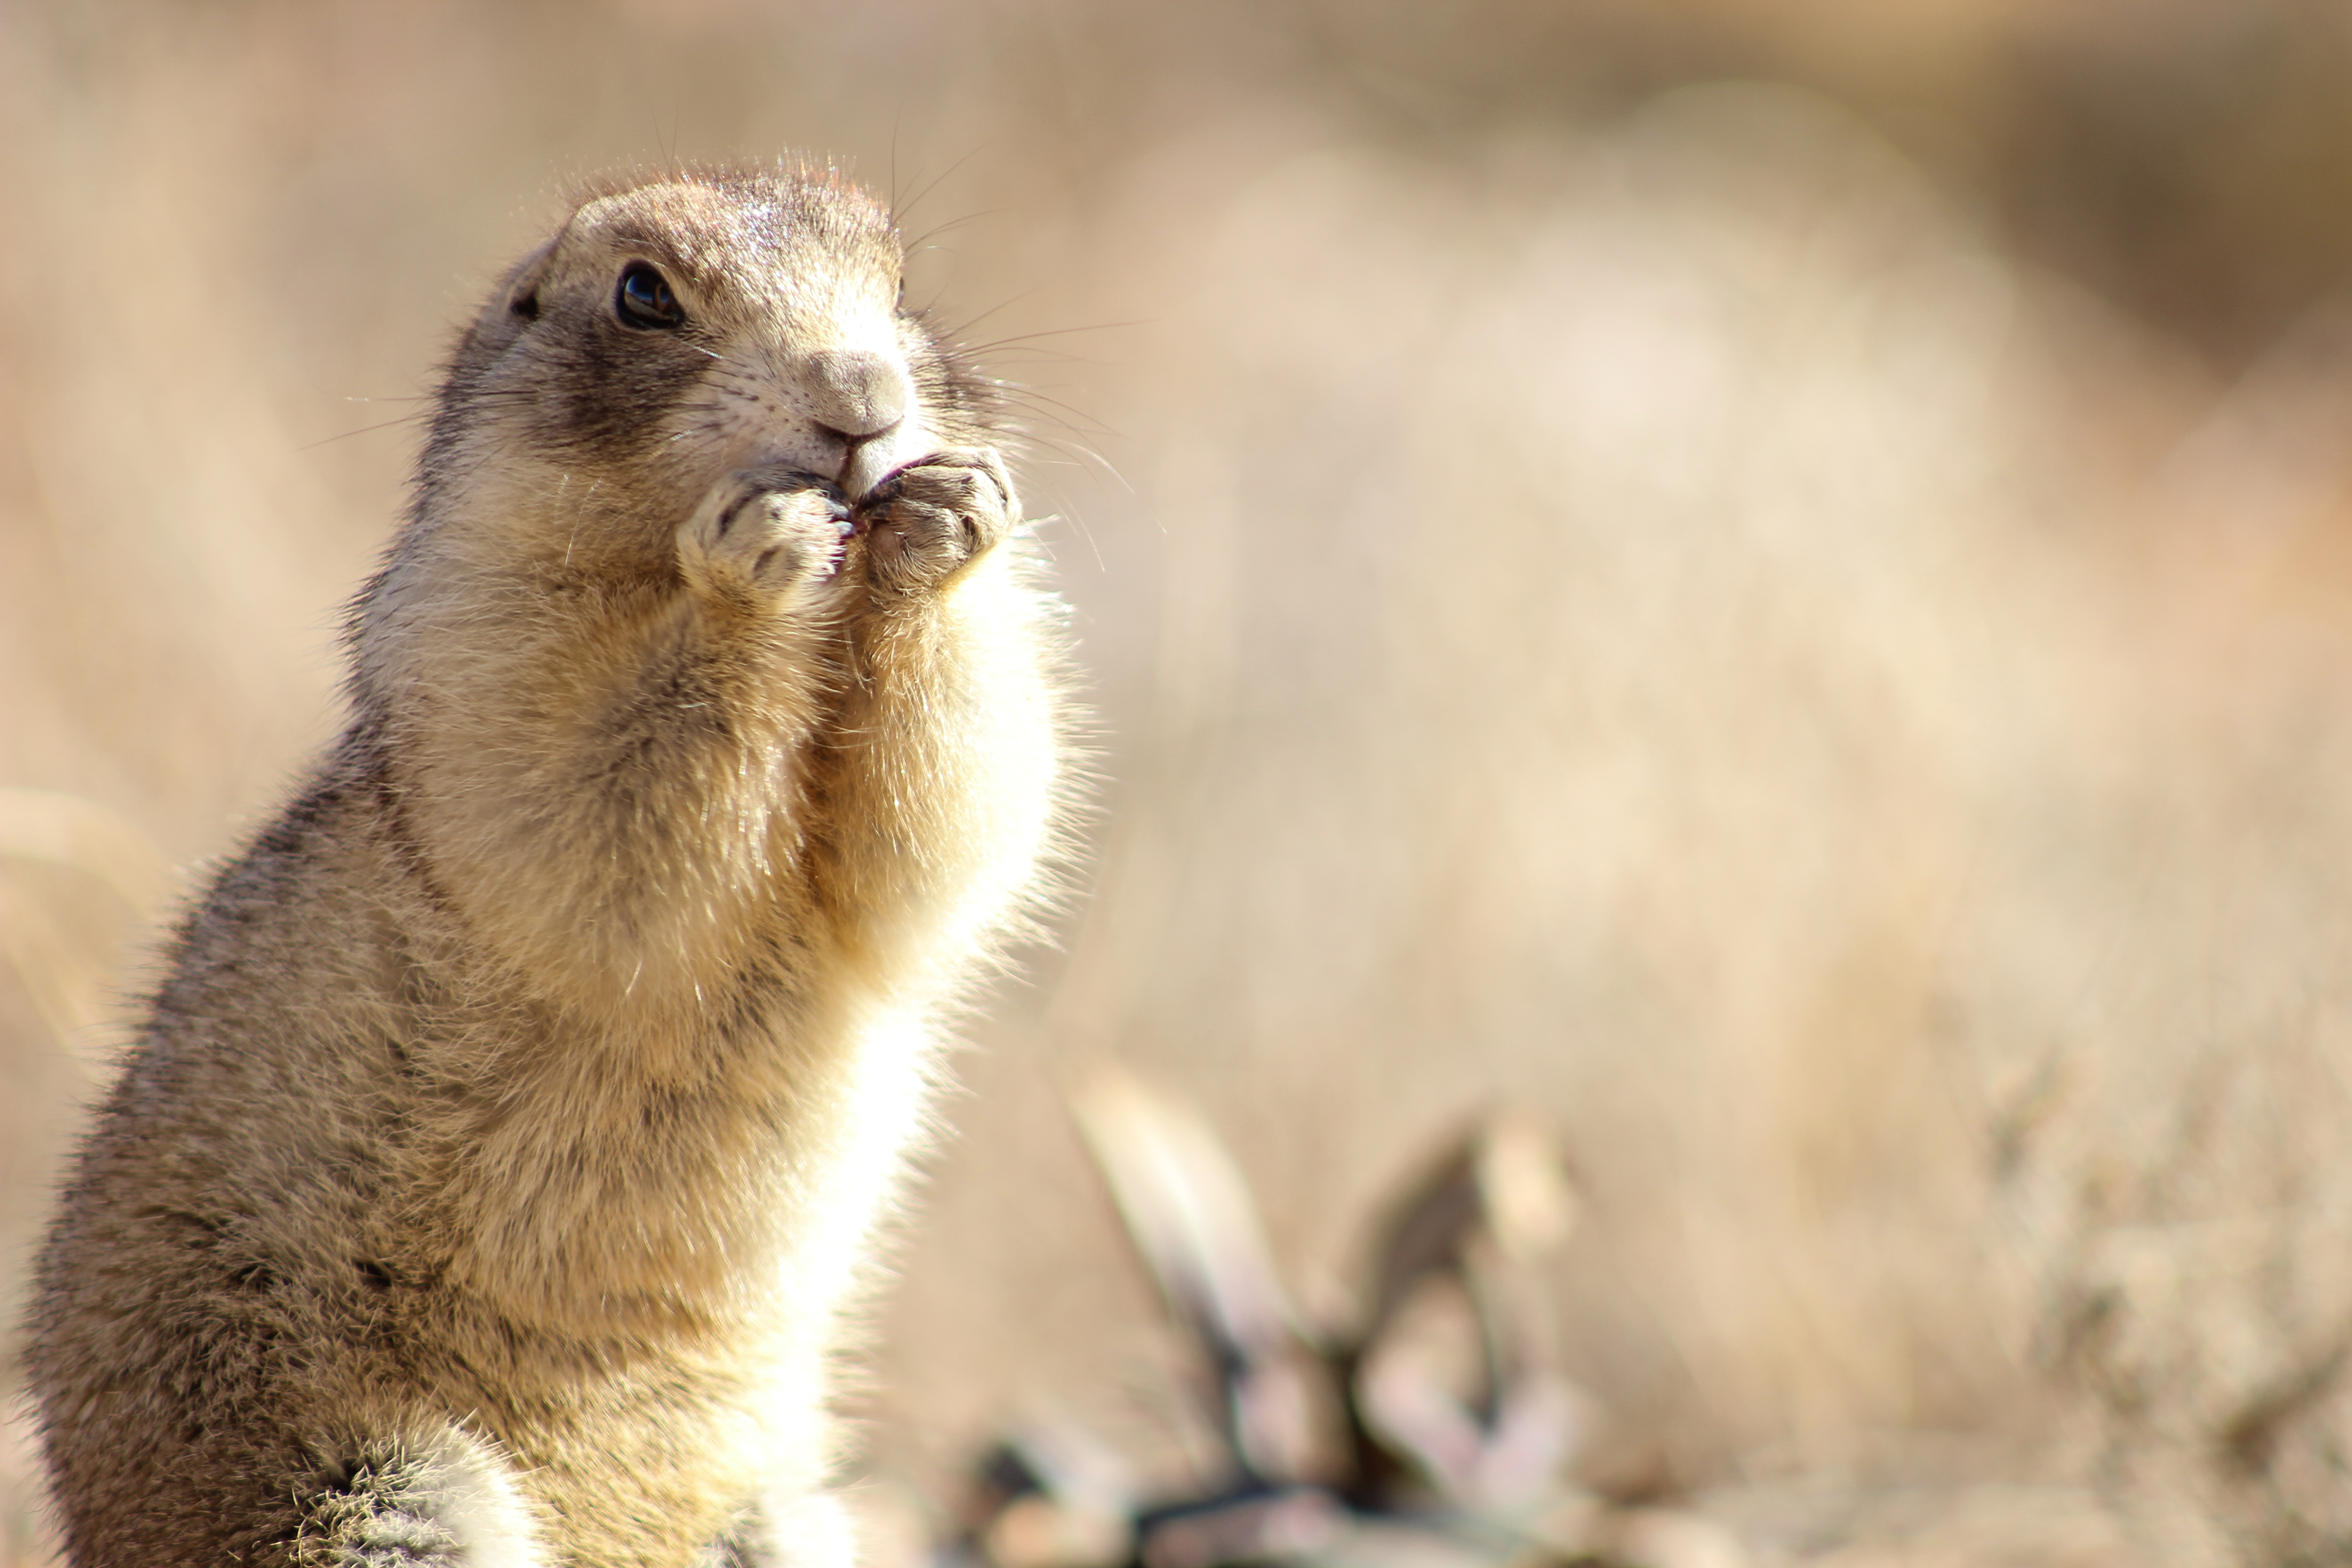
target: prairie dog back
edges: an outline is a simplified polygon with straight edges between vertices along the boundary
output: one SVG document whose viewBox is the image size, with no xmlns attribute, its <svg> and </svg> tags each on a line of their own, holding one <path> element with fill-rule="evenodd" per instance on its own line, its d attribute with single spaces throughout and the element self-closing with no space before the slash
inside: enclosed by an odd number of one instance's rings
<svg viewBox="0 0 2352 1568">
<path fill-rule="evenodd" d="M 900 252 L 886 212 L 829 171 L 782 166 L 670 174 L 597 187 L 495 290 L 448 364 L 404 525 L 351 614 L 350 723 L 290 805 L 203 893 L 176 935 L 140 1043 L 93 1122 L 40 1259 L 30 1358 L 58 1511 L 74 1563 L 672 1563 L 824 1559 L 842 1548 L 824 1496 L 823 1379 L 835 1314 L 922 1115 L 939 1018 L 1024 914 L 1066 785 L 1052 602 L 1037 587 L 987 387 L 901 303 Z"/>
</svg>

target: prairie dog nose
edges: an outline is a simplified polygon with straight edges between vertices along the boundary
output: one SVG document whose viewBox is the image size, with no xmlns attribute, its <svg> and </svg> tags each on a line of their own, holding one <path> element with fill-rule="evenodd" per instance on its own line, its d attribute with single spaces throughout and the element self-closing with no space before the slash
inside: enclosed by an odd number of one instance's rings
<svg viewBox="0 0 2352 1568">
<path fill-rule="evenodd" d="M 821 350 L 807 356 L 804 376 L 815 420 L 853 444 L 888 432 L 904 420 L 912 400 L 910 381 L 905 370 L 884 354 L 864 350 Z"/>
</svg>

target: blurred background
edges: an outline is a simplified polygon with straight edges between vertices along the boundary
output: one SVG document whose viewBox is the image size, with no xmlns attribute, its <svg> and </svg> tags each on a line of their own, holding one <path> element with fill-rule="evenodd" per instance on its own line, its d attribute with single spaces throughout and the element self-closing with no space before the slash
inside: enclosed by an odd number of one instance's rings
<svg viewBox="0 0 2352 1568">
<path fill-rule="evenodd" d="M 1496 1105 L 1538 1119 L 1568 1151 L 1582 1221 L 1546 1268 L 1559 1360 L 1599 1413 L 1577 1461 L 1587 1485 L 1712 1516 L 1761 1562 L 2190 1563 L 2352 1562 L 2352 6 L 2318 0 L 1189 0 L 805 5 L 784 1 L 0 0 L 0 1290 L 13 1308 L 48 1186 L 173 897 L 255 826 L 336 719 L 334 626 L 394 517 L 436 362 L 487 284 L 554 218 L 568 179 L 623 163 L 815 151 L 893 195 L 917 252 L 913 291 L 1024 392 L 1024 485 L 1058 563 L 1097 731 L 1100 806 L 1059 937 L 987 1003 L 872 1327 L 856 1472 L 883 1568 L 909 1562 L 991 1431 L 1073 1408 L 1114 1424 L 1166 1375 L 1167 1337 L 1064 1100 L 1108 1058 L 1194 1104 L 1235 1152 L 1291 1288 L 1326 1322 L 1361 1310 L 1364 1216 L 1438 1141 Z M 0 1446 L 5 1551 L 40 1561 L 23 1423 Z"/>
</svg>

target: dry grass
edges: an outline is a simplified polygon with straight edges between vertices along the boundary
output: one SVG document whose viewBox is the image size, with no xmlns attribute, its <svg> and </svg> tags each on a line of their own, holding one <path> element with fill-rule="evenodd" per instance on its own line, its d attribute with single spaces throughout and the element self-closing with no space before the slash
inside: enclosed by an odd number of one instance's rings
<svg viewBox="0 0 2352 1568">
<path fill-rule="evenodd" d="M 152 906 L 131 850 L 51 832 L 62 794 L 184 868 L 228 850 L 331 723 L 334 611 L 388 526 L 433 353 L 564 176 L 621 160 L 829 147 L 901 195 L 943 310 L 1039 395 L 1032 506 L 1048 510 L 1104 732 L 1095 890 L 993 1012 L 878 1329 L 872 1467 L 929 1486 L 1005 1413 L 1150 1380 L 1152 1319 L 1058 1096 L 1077 1067 L 1110 1053 L 1202 1101 L 1233 1141 L 1307 1295 L 1343 1299 L 1362 1208 L 1441 1128 L 1497 1099 L 1551 1118 L 1584 1174 L 1590 1225 L 1559 1266 L 1567 1360 L 1617 1419 L 1596 1465 L 1661 1468 L 1791 1558 L 1866 1563 L 2336 1561 L 2351 1553 L 2347 1100 L 2352 1098 L 2352 574 L 2344 499 L 2352 325 L 2274 280 L 2215 317 L 2137 318 L 2017 258 L 1960 153 L 1925 177 L 1859 119 L 1794 86 L 1651 88 L 1759 62 L 1870 105 L 1941 81 L 1940 114 L 1882 117 L 1925 150 L 1970 147 L 2003 49 L 2054 46 L 2018 12 L 1958 4 L 1884 36 L 1821 4 L 1758 11 L 1492 8 L 1486 54 L 1409 9 L 750 6 L 33 5 L 0 9 L 0 784 L 52 795 L 0 796 L 0 1285 L 13 1293 L 49 1171 L 103 1048 L 104 990 Z"/>
</svg>

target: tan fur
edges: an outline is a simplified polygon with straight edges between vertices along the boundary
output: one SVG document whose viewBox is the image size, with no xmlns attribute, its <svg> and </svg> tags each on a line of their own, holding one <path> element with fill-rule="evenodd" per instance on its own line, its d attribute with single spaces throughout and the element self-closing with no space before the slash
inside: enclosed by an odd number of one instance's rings
<svg viewBox="0 0 2352 1568">
<path fill-rule="evenodd" d="M 824 1555 L 841 1535 L 822 1498 L 822 1396 L 836 1314 L 921 1115 L 940 1018 L 1030 897 L 1063 780 L 1049 604 L 1033 584 L 981 384 L 898 305 L 900 254 L 885 214 L 828 173 L 793 169 L 699 173 L 604 187 L 509 277 L 452 358 L 407 522 L 352 613 L 352 724 L 295 802 L 206 891 L 180 931 L 145 1034 L 89 1134 L 42 1258 L 30 1356 L 66 1539 L 80 1566 L 247 1562 L 662 1564 Z M 656 268 L 683 319 L 632 325 L 618 280 L 632 265 Z"/>
</svg>

